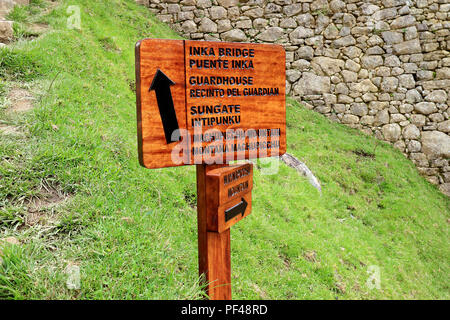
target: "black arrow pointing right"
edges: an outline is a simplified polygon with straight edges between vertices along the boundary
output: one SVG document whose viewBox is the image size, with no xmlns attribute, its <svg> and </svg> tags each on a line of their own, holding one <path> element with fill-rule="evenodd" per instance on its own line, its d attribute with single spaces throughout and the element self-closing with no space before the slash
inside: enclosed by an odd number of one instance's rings
<svg viewBox="0 0 450 320">
<path fill-rule="evenodd" d="M 241 197 L 241 202 L 240 202 L 234 206 L 229 209 L 225 210 L 225 222 L 226 222 L 231 219 L 240 214 L 241 214 L 243 217 L 248 204 L 243 197 L 242 199 Z"/>
<path fill-rule="evenodd" d="M 149 91 L 155 90 L 156 97 L 159 110 L 162 121 L 164 131 L 167 144 L 171 144 L 172 140 L 171 138 L 174 131 L 179 129 L 178 121 L 177 120 L 172 97 L 171 92 L 170 86 L 175 84 L 172 80 L 165 75 L 159 68 L 155 75 L 151 85 Z"/>
</svg>

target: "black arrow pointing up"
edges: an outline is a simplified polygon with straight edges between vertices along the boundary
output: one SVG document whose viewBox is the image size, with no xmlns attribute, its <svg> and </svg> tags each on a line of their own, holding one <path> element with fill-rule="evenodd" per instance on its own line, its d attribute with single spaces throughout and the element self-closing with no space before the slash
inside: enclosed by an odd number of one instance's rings
<svg viewBox="0 0 450 320">
<path fill-rule="evenodd" d="M 248 204 L 243 197 L 242 199 L 241 197 L 241 202 L 240 202 L 234 206 L 229 209 L 225 210 L 225 222 L 226 222 L 231 219 L 240 214 L 241 214 L 243 217 Z"/>
<path fill-rule="evenodd" d="M 155 75 L 151 85 L 149 91 L 155 90 L 157 101 L 158 106 L 164 130 L 166 140 L 167 144 L 172 143 L 172 133 L 179 128 L 174 107 L 170 86 L 175 84 L 172 80 L 165 75 L 159 68 Z"/>
</svg>

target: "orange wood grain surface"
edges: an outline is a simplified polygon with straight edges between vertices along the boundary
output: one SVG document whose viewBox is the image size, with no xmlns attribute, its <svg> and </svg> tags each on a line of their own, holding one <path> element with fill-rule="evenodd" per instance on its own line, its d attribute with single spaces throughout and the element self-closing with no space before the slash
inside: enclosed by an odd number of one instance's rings
<svg viewBox="0 0 450 320">
<path fill-rule="evenodd" d="M 220 233 L 231 228 L 232 226 L 246 217 L 251 213 L 252 209 L 252 195 L 251 191 L 250 191 L 233 200 L 227 203 L 223 204 L 217 208 L 215 213 L 208 212 L 208 225 L 209 231 L 215 231 Z M 246 200 L 247 206 L 243 215 L 240 214 L 227 221 L 226 222 L 225 215 L 225 211 L 238 204 L 241 203 L 242 199 Z"/>
<path fill-rule="evenodd" d="M 173 101 L 180 128 L 186 128 L 185 87 L 184 60 L 184 40 L 159 40 L 147 39 L 136 44 L 136 51 L 137 105 L 138 135 L 139 156 L 140 164 L 148 168 L 157 168 L 177 165 L 172 162 L 171 153 L 176 143 L 167 144 L 156 99 L 155 93 L 149 90 L 152 82 L 158 69 L 162 70 L 175 84 L 171 88 Z"/>
<path fill-rule="evenodd" d="M 256 158 L 283 155 L 286 151 L 285 61 L 285 51 L 280 45 L 176 40 L 146 39 L 137 43 L 136 48 L 137 115 L 138 125 L 138 143 L 140 164 L 148 168 L 158 168 L 189 164 L 208 163 L 227 163 L 233 159 Z M 149 89 L 158 68 L 176 84 L 170 86 L 179 127 L 188 131 L 190 135 L 184 142 L 185 154 L 181 153 L 183 162 L 175 164 L 171 156 L 174 148 L 180 147 L 177 142 L 167 143 L 165 137 L 155 92 Z M 224 134 L 228 130 L 241 130 L 248 133 L 251 128 L 258 136 L 254 138 L 244 137 L 243 139 L 235 138 L 231 141 L 220 141 L 216 143 L 221 146 L 208 153 L 208 149 L 213 141 L 204 141 L 207 130 Z M 221 84 L 217 82 L 220 77 L 252 79 L 251 85 Z M 252 50 L 253 57 L 219 55 L 220 50 Z M 209 90 L 224 90 L 224 95 L 209 97 L 198 97 L 190 90 Z M 261 90 L 272 89 L 273 94 L 257 95 L 244 95 L 244 89 Z M 192 78 L 203 77 L 216 79 L 216 84 L 193 82 Z M 216 107 L 214 112 L 200 115 L 201 108 Z M 207 125 L 212 118 L 220 122 L 231 121 L 225 125 Z M 223 61 L 227 60 L 229 64 L 227 68 L 217 66 L 218 60 Z M 196 134 L 204 140 L 196 144 L 193 138 Z M 211 61 L 216 63 L 216 68 L 204 67 Z M 201 54 L 193 53 L 192 48 L 203 49 Z M 193 120 L 202 123 L 201 127 L 193 127 Z M 197 151 L 204 153 L 202 157 L 194 156 Z M 241 65 L 233 67 L 233 60 Z M 242 67 L 242 60 L 246 62 L 246 67 Z M 196 64 L 192 64 L 192 60 L 196 60 Z"/>
<path fill-rule="evenodd" d="M 230 248 L 230 231 L 229 229 L 222 233 L 214 232 L 208 232 L 207 227 L 207 200 L 206 179 L 208 171 L 221 167 L 217 165 L 205 166 L 207 165 L 197 165 L 196 169 L 197 181 L 197 212 L 198 234 L 198 254 L 199 274 L 203 279 L 207 294 L 211 300 L 231 300 L 231 271 Z"/>
<path fill-rule="evenodd" d="M 231 300 L 232 291 L 231 290 L 231 264 L 230 229 L 229 229 L 221 233 L 213 232 L 207 232 L 208 250 L 208 278 L 209 282 L 208 287 L 208 293 L 210 300 Z"/>
<path fill-rule="evenodd" d="M 247 163 L 240 165 L 231 165 L 209 170 L 206 179 L 206 187 L 207 193 L 206 197 L 207 205 L 207 229 L 210 231 L 222 232 L 241 220 L 251 213 L 251 193 L 253 186 L 253 163 Z M 239 215 L 227 221 L 225 218 L 225 211 L 240 203 L 243 199 L 247 202 L 247 206 L 244 215 Z M 236 173 L 240 173 L 238 178 L 232 176 Z M 229 194 L 230 188 L 234 191 L 231 195 Z"/>
</svg>

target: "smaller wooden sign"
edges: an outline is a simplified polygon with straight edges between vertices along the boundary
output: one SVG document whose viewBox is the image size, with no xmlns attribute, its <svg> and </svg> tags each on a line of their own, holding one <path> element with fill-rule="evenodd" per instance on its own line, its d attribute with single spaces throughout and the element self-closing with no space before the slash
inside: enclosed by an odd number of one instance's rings
<svg viewBox="0 0 450 320">
<path fill-rule="evenodd" d="M 251 191 L 253 187 L 253 166 L 250 162 L 242 165 L 226 166 L 211 170 L 207 174 L 206 180 L 207 200 L 207 230 L 222 233 L 251 213 Z"/>
</svg>

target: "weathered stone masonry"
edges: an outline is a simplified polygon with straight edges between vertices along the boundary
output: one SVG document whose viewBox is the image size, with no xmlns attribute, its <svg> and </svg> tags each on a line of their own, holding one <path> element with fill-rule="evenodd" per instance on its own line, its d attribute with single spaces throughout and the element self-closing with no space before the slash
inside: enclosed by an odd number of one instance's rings
<svg viewBox="0 0 450 320">
<path fill-rule="evenodd" d="M 422 174 L 432 183 L 439 184 L 442 191 L 450 195 L 450 129 L 449 110 L 450 92 L 450 0 L 265 0 L 150 0 L 138 0 L 182 35 L 189 39 L 279 43 L 286 47 L 287 92 L 308 107 L 336 121 L 361 130 L 391 143 L 415 163 Z"/>
</svg>

